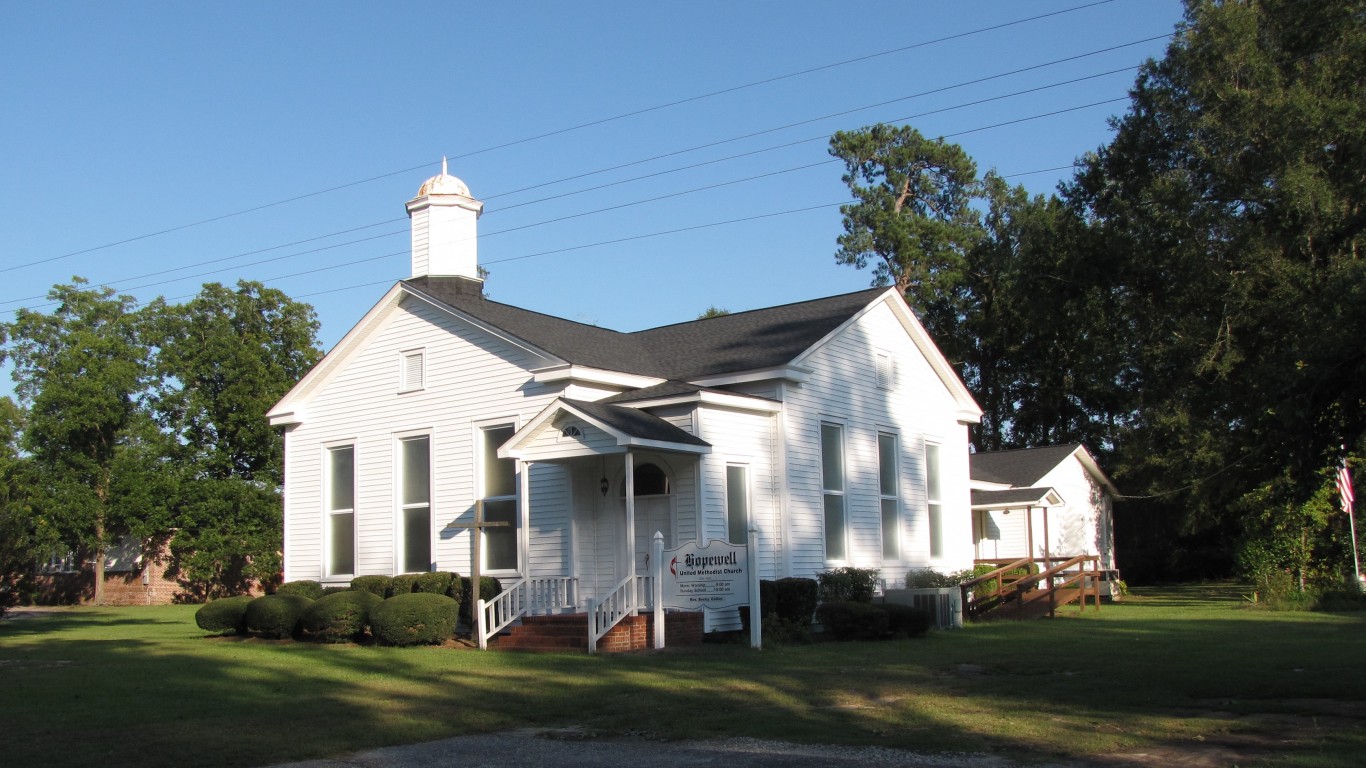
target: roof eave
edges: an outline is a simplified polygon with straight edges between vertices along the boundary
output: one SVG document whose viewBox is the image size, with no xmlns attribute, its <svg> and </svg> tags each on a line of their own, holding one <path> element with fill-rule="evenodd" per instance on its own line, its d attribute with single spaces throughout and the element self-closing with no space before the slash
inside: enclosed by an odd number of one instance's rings
<svg viewBox="0 0 1366 768">
<path fill-rule="evenodd" d="M 532 370 L 534 382 L 541 383 L 568 382 L 573 383 L 596 384 L 626 388 L 641 388 L 664 383 L 665 379 L 634 374 L 561 362 L 561 363 Z"/>
<path fill-rule="evenodd" d="M 805 383 L 813 373 L 812 369 L 792 364 L 774 367 L 691 378 L 686 381 L 691 384 L 704 387 L 732 385 L 762 381 L 777 380 L 793 383 Z"/>
</svg>

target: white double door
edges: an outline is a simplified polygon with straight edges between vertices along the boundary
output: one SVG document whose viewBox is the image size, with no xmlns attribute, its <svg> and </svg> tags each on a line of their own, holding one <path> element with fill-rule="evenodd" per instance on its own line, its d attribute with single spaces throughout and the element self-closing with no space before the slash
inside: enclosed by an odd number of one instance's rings
<svg viewBox="0 0 1366 768">
<path fill-rule="evenodd" d="M 633 563 L 635 575 L 649 574 L 649 558 L 651 539 L 656 531 L 663 533 L 665 548 L 673 547 L 674 513 L 672 496 L 637 496 L 634 501 L 634 540 L 627 543 L 626 506 L 624 498 L 606 499 L 586 511 L 580 506 L 576 533 L 581 589 L 585 594 L 599 599 L 607 594 L 628 575 L 628 563 Z"/>
</svg>

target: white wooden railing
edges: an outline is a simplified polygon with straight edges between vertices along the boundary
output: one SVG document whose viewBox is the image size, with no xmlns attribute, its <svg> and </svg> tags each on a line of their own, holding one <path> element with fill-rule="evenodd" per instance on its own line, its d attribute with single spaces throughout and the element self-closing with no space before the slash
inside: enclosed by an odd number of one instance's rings
<svg viewBox="0 0 1366 768">
<path fill-rule="evenodd" d="M 542 578 L 521 578 L 508 584 L 499 595 L 487 601 L 480 599 L 475 602 L 479 619 L 474 629 L 479 647 L 485 650 L 489 640 L 517 619 L 529 614 L 547 614 L 575 608 L 577 604 L 577 580 L 572 577 L 546 577 Z"/>
<path fill-rule="evenodd" d="M 596 653 L 598 641 L 623 619 L 637 609 L 633 597 L 636 576 L 629 576 L 624 579 L 605 597 L 600 601 L 590 599 L 587 604 L 589 623 L 588 649 L 590 653 Z"/>
<path fill-rule="evenodd" d="M 643 611 L 653 610 L 654 606 L 653 595 L 654 576 L 650 575 L 637 575 L 637 582 L 636 596 L 637 602 L 636 610 Z"/>
</svg>

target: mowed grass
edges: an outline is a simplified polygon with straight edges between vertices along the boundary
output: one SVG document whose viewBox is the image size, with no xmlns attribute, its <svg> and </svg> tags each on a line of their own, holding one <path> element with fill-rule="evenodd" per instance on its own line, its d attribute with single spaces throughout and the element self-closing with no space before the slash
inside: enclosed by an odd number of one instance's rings
<svg viewBox="0 0 1366 768">
<path fill-rule="evenodd" d="M 1230 591 L 1188 588 L 1148 593 L 1079 616 L 1069 607 L 1059 619 L 979 624 L 914 640 L 773 648 L 758 652 L 730 644 L 639 655 L 517 654 L 442 648 L 400 649 L 208 638 L 193 624 L 194 606 L 70 610 L 0 622 L 0 763 L 10 765 L 252 766 L 341 754 L 358 749 L 524 727 L 579 728 L 593 735 L 671 739 L 747 736 L 819 743 L 873 745 L 914 750 L 994 753 L 1023 762 L 1078 759 L 1121 764 L 1125 755 L 1231 748 L 1240 765 L 1355 766 L 1366 752 L 1366 616 L 1251 611 Z"/>
</svg>

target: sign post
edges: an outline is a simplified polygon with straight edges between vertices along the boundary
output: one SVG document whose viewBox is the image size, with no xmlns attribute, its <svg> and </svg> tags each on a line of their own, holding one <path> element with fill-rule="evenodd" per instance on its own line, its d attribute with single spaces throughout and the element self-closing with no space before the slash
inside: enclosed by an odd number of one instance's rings
<svg viewBox="0 0 1366 768">
<path fill-rule="evenodd" d="M 665 618 L 663 600 L 663 539 L 662 532 L 656 531 L 652 539 L 651 549 L 652 593 L 654 609 L 654 650 L 662 650 L 665 646 Z"/>
<path fill-rule="evenodd" d="M 752 566 L 757 563 L 758 541 L 758 531 L 755 527 L 748 530 L 747 552 L 749 563 L 749 605 L 750 641 L 751 647 L 757 650 L 762 650 L 762 624 L 763 616 L 760 597 L 760 588 L 759 569 Z"/>
<path fill-rule="evenodd" d="M 749 532 L 747 544 L 732 544 L 714 539 L 699 547 L 694 541 L 663 552 L 657 559 L 662 566 L 656 579 L 657 606 L 689 610 L 735 608 L 749 606 L 751 613 L 751 644 L 758 649 L 761 642 L 761 619 L 759 599 L 757 560 L 752 553 L 757 551 L 757 530 Z M 660 614 L 656 621 L 663 621 Z"/>
</svg>

